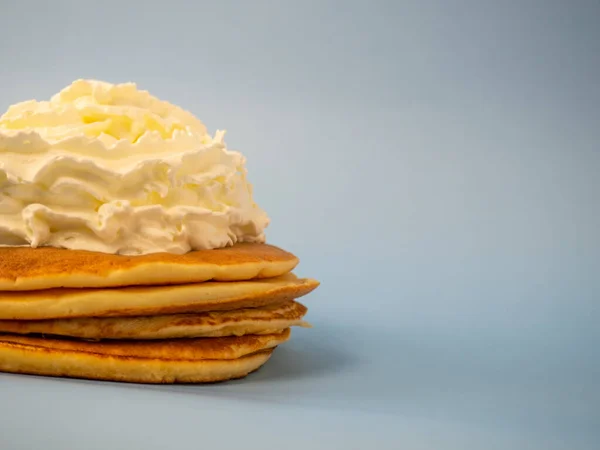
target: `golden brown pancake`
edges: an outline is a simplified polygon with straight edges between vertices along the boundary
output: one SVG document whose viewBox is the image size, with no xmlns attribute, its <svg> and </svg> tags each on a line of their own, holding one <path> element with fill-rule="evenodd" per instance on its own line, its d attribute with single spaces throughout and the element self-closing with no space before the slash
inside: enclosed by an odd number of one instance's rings
<svg viewBox="0 0 600 450">
<path fill-rule="evenodd" d="M 164 339 L 206 337 L 239 336 L 250 334 L 268 334 L 279 333 L 292 326 L 310 326 L 302 320 L 308 309 L 300 303 L 291 301 L 281 304 L 270 305 L 260 308 L 250 308 L 231 311 L 222 311 L 188 314 L 135 317 L 58 319 L 54 320 L 18 321 L 14 320 L 0 321 L 0 333 L 33 334 L 64 336 L 95 340 L 106 339 Z"/>
<path fill-rule="evenodd" d="M 280 303 L 306 295 L 320 285 L 317 281 L 310 279 L 299 279 L 291 273 L 279 277 L 249 281 L 229 282 L 207 282 L 194 284 L 159 286 L 146 286 L 104 289 L 67 289 L 61 288 L 38 291 L 0 292 L 0 319 L 33 320 L 81 317 L 102 317 L 158 315 L 212 311 L 264 306 L 269 304 Z"/>
<path fill-rule="evenodd" d="M 143 383 L 190 383 L 219 381 L 242 377 L 257 369 L 269 359 L 273 348 L 289 339 L 290 333 L 288 329 L 280 334 L 253 336 L 167 340 L 163 341 L 115 341 L 97 342 L 10 335 L 0 335 L 0 371 L 18 373 Z"/>
<path fill-rule="evenodd" d="M 209 280 L 222 281 L 234 281 L 274 277 L 289 273 L 298 263 L 298 259 L 292 254 L 272 245 L 262 244 L 241 243 L 233 246 L 219 249 L 194 251 L 181 255 L 162 253 L 134 256 L 117 255 L 79 250 L 61 249 L 49 247 L 34 248 L 24 247 L 0 248 L 0 290 L 9 291 L 21 291 L 47 289 L 60 287 L 77 288 L 91 288 L 145 285 L 160 285 L 204 282 Z"/>
</svg>

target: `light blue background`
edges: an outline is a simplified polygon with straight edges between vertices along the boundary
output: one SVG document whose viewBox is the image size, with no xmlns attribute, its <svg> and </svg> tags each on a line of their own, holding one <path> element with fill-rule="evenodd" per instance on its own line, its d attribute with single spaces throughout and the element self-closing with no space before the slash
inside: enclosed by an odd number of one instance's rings
<svg viewBox="0 0 600 450">
<path fill-rule="evenodd" d="M 226 127 L 228 145 L 245 153 L 257 200 L 272 217 L 268 240 L 297 253 L 302 261 L 297 273 L 321 279 L 323 285 L 306 300 L 314 330 L 298 330 L 262 371 L 240 382 L 200 387 L 149 387 L 0 375 L 0 449 L 89 449 L 238 448 L 600 449 L 600 204 L 600 7 L 597 1 L 284 1 L 220 2 L 2 2 L 0 9 L 0 109 L 29 98 L 45 99 L 78 77 L 135 82 L 155 95 L 191 110 L 213 130 Z"/>
</svg>

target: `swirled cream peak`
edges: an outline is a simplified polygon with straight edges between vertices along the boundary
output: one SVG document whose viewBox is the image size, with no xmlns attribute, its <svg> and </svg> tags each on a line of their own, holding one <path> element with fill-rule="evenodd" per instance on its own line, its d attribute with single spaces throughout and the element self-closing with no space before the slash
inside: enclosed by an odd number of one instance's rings
<svg viewBox="0 0 600 450">
<path fill-rule="evenodd" d="M 49 246 L 125 254 L 142 254 L 159 252 L 184 253 L 191 250 L 219 248 L 239 242 L 264 242 L 268 216 L 253 202 L 252 189 L 246 178 L 245 157 L 226 148 L 223 131 L 210 136 L 203 124 L 190 113 L 137 88 L 134 83 L 114 84 L 88 80 L 78 80 L 47 101 L 27 101 L 12 106 L 0 118 L 0 246 Z"/>
</svg>

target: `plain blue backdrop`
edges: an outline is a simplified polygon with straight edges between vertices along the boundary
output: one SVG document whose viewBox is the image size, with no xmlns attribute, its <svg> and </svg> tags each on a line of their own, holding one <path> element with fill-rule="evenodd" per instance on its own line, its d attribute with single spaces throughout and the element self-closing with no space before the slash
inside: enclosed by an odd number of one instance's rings
<svg viewBox="0 0 600 450">
<path fill-rule="evenodd" d="M 0 375 L 0 449 L 85 449 L 246 448 L 569 449 L 600 449 L 600 176 L 600 4 L 596 1 L 219 1 L 213 2 L 39 1 L 2 2 L 0 6 L 0 109 L 29 98 L 46 99 L 78 77 L 116 82 L 135 81 L 143 89 L 194 112 L 211 130 L 228 129 L 227 145 L 246 154 L 257 201 L 272 217 L 267 239 L 296 253 L 302 259 L 297 274 L 321 279 L 323 285 L 305 301 L 314 330 L 299 330 L 262 371 L 240 382 L 199 387 L 149 387 Z"/>
</svg>

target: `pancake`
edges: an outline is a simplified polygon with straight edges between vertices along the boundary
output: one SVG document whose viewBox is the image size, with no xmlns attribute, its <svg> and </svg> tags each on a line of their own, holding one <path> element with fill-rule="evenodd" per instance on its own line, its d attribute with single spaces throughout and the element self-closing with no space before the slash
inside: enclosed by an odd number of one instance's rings
<svg viewBox="0 0 600 450">
<path fill-rule="evenodd" d="M 257 280 L 233 282 L 209 282 L 193 284 L 161 286 L 149 286 L 103 289 L 53 289 L 38 291 L 0 292 L 0 319 L 9 320 L 37 320 L 82 317 L 112 317 L 158 315 L 225 310 L 264 306 L 270 304 L 280 303 L 304 296 L 316 288 L 320 283 L 311 279 L 298 279 L 294 274 L 287 274 L 279 277 Z"/>
<path fill-rule="evenodd" d="M 222 281 L 235 281 L 275 277 L 288 273 L 299 263 L 298 259 L 292 254 L 272 245 L 263 244 L 242 243 L 219 249 L 194 251 L 181 255 L 162 253 L 134 256 L 117 255 L 80 250 L 63 249 L 48 247 L 33 248 L 27 247 L 8 247 L 0 248 L 0 291 L 22 291 L 46 289 L 62 287 L 75 288 L 96 288 L 147 285 L 162 285 L 205 282 L 209 280 Z"/>
<path fill-rule="evenodd" d="M 0 335 L 0 371 L 16 373 L 142 383 L 191 383 L 220 381 L 242 377 L 257 369 L 268 360 L 274 348 L 289 339 L 290 332 L 288 328 L 282 333 L 274 335 L 169 340 L 165 341 L 118 341 L 96 342 L 9 335 Z"/>
<path fill-rule="evenodd" d="M 95 340 L 106 339 L 163 339 L 232 336 L 240 336 L 250 334 L 268 334 L 279 333 L 292 326 L 310 326 L 302 320 L 308 309 L 300 303 L 291 301 L 286 303 L 271 305 L 260 308 L 250 308 L 231 311 L 222 311 L 193 314 L 168 315 L 149 317 L 85 318 L 32 321 L 0 321 L 0 333 L 33 334 L 64 336 Z"/>
</svg>

